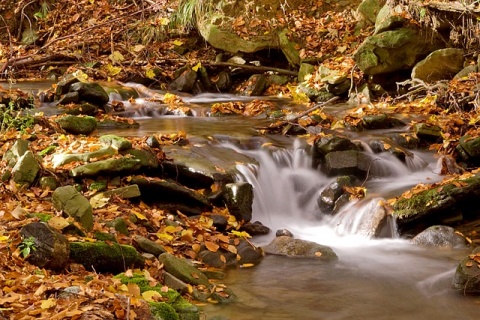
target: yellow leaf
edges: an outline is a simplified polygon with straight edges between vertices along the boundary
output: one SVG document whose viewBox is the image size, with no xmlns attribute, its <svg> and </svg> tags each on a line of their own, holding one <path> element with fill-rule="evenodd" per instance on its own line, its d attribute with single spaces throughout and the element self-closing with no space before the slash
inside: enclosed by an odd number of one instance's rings
<svg viewBox="0 0 480 320">
<path fill-rule="evenodd" d="M 138 52 L 142 51 L 145 47 L 144 45 L 138 44 L 134 46 L 133 51 L 138 53 Z"/>
<path fill-rule="evenodd" d="M 181 227 L 173 226 L 166 226 L 163 231 L 167 233 L 176 233 L 176 232 L 181 230 L 182 229 Z"/>
<path fill-rule="evenodd" d="M 193 67 L 192 68 L 193 71 L 197 72 L 201 67 L 202 66 L 200 62 L 198 63 Z"/>
<path fill-rule="evenodd" d="M 247 232 L 243 231 L 239 232 L 241 231 L 232 230 L 234 231 L 231 231 L 231 235 L 232 234 L 238 237 L 251 238 L 251 237 Z"/>
<path fill-rule="evenodd" d="M 194 252 L 195 251 L 197 253 L 200 251 L 201 247 L 199 244 L 192 244 L 192 248 Z"/>
<path fill-rule="evenodd" d="M 118 287 L 119 290 L 124 292 L 128 292 L 128 288 L 127 285 L 123 284 Z"/>
<path fill-rule="evenodd" d="M 164 239 L 169 241 L 173 240 L 173 236 L 170 235 L 166 233 L 158 233 L 156 234 L 159 239 Z"/>
<path fill-rule="evenodd" d="M 118 51 L 114 51 L 113 53 L 109 55 L 109 58 L 113 63 L 120 62 L 124 61 L 124 56 Z"/>
<path fill-rule="evenodd" d="M 41 309 L 48 309 L 53 307 L 56 306 L 56 300 L 52 298 L 50 298 L 46 300 L 41 300 Z"/>
<path fill-rule="evenodd" d="M 156 75 L 155 71 L 152 69 L 147 69 L 145 73 L 145 76 L 150 79 L 155 79 Z"/>
<path fill-rule="evenodd" d="M 190 229 L 186 230 L 183 230 L 181 234 L 181 240 L 184 241 L 192 242 L 194 239 L 193 235 L 193 231 Z"/>
<path fill-rule="evenodd" d="M 133 210 L 130 211 L 139 219 L 142 220 L 147 220 L 147 218 L 142 214 Z"/>
<path fill-rule="evenodd" d="M 247 263 L 240 265 L 241 268 L 245 268 L 252 267 L 255 265 L 251 263 Z"/>
<path fill-rule="evenodd" d="M 166 18 L 167 17 L 163 17 L 159 19 L 160 24 L 163 26 L 165 26 L 169 24 L 170 23 L 170 19 Z"/>
<path fill-rule="evenodd" d="M 106 70 L 109 76 L 114 76 L 118 74 L 122 71 L 122 68 L 120 67 L 116 67 L 111 64 L 107 64 L 105 67 Z"/>
<path fill-rule="evenodd" d="M 62 217 L 53 217 L 48 221 L 48 225 L 54 228 L 61 230 L 70 225 L 70 224 L 67 219 L 66 219 Z"/>
<path fill-rule="evenodd" d="M 156 291 L 150 290 L 142 293 L 142 296 L 145 301 L 150 302 L 154 302 L 157 300 L 154 298 L 160 298 L 162 297 L 160 293 Z"/>
<path fill-rule="evenodd" d="M 181 46 L 184 42 L 179 40 L 175 40 L 174 42 L 173 40 L 173 44 L 177 46 Z"/>
<path fill-rule="evenodd" d="M 6 236 L 2 235 L 1 237 L 0 235 L 0 242 L 4 242 L 8 241 L 9 237 L 10 236 Z"/>
</svg>

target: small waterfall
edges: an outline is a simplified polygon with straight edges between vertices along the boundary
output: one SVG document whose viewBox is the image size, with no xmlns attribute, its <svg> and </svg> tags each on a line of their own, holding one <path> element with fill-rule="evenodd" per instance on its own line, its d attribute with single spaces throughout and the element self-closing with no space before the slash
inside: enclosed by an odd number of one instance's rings
<svg viewBox="0 0 480 320">
<path fill-rule="evenodd" d="M 254 188 L 253 219 L 261 222 L 273 230 L 285 228 L 293 232 L 296 237 L 308 239 L 326 244 L 332 241 L 332 237 L 336 238 L 354 235 L 366 239 L 374 237 L 393 237 L 397 235 L 394 219 L 389 216 L 384 206 L 385 198 L 396 195 L 420 182 L 427 180 L 433 182 L 441 178 L 433 172 L 434 162 L 422 158 L 420 154 L 413 154 L 410 163 L 405 164 L 390 154 L 386 153 L 372 155 L 374 159 L 379 159 L 372 163 L 372 175 L 366 185 L 368 192 L 366 199 L 351 201 L 333 216 L 322 214 L 317 204 L 317 199 L 320 192 L 334 180 L 319 171 L 312 168 L 312 160 L 305 150 L 305 146 L 297 139 L 292 149 L 258 150 L 235 150 L 256 158 L 260 165 L 238 165 L 239 173 L 238 179 L 252 184 Z"/>
</svg>

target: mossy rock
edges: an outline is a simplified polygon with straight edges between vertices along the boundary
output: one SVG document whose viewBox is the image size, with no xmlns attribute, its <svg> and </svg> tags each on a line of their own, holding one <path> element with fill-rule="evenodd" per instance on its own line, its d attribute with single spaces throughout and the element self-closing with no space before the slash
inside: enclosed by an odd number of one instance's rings
<svg viewBox="0 0 480 320">
<path fill-rule="evenodd" d="M 94 270 L 98 272 L 104 272 L 117 273 L 132 267 L 141 268 L 144 266 L 144 258 L 138 253 L 134 247 L 126 245 L 120 245 L 116 243 L 111 244 L 101 241 L 91 243 L 83 242 L 74 242 L 70 243 L 70 258 L 75 262 L 81 264 L 88 270 Z"/>
<path fill-rule="evenodd" d="M 180 318 L 178 314 L 175 310 L 171 305 L 164 302 L 150 302 L 149 305 L 150 306 L 150 310 L 155 319 L 164 320 L 180 320 Z"/>
<path fill-rule="evenodd" d="M 95 118 L 90 116 L 80 116 L 68 115 L 63 117 L 56 119 L 56 121 L 62 129 L 69 133 L 77 135 L 83 134 L 84 135 L 88 135 L 92 133 L 97 127 L 97 122 Z"/>
</svg>

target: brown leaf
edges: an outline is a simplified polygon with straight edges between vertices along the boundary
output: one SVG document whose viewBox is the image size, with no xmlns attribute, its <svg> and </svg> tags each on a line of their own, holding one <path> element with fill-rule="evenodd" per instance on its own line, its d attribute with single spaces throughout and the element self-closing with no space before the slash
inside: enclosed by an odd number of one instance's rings
<svg viewBox="0 0 480 320">
<path fill-rule="evenodd" d="M 217 252 L 219 248 L 219 245 L 218 245 L 214 243 L 209 241 L 205 241 L 205 243 L 204 243 L 207 249 L 212 252 Z"/>
</svg>

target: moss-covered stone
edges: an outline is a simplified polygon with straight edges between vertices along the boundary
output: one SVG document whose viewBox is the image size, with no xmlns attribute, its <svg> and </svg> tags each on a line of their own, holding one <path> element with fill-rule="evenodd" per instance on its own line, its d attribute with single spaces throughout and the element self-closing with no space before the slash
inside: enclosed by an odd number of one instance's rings
<svg viewBox="0 0 480 320">
<path fill-rule="evenodd" d="M 114 135 L 102 135 L 99 139 L 99 140 L 103 145 L 107 147 L 111 146 L 117 150 L 120 151 L 126 150 L 131 148 L 132 144 L 128 139 Z"/>
<path fill-rule="evenodd" d="M 168 253 L 165 253 L 159 256 L 159 261 L 164 264 L 165 270 L 184 282 L 189 283 L 195 285 L 201 285 L 210 286 L 210 284 L 207 277 L 204 273 L 187 262 L 186 260 L 178 258 Z"/>
<path fill-rule="evenodd" d="M 111 244 L 101 241 L 92 243 L 78 242 L 70 242 L 70 258 L 75 262 L 83 265 L 87 269 L 99 272 L 104 272 L 117 273 L 132 267 L 140 268 L 144 266 L 144 260 L 134 247 L 126 245 L 120 245 L 116 243 Z"/>
<path fill-rule="evenodd" d="M 95 118 L 90 116 L 84 116 L 66 115 L 68 116 L 61 117 L 55 120 L 59 125 L 62 129 L 69 133 L 79 135 L 79 134 L 88 135 L 94 131 L 97 127 L 97 123 Z"/>
<path fill-rule="evenodd" d="M 127 173 L 137 170 L 141 167 L 141 161 L 137 159 L 125 157 L 121 157 L 123 158 L 102 160 L 98 161 L 79 166 L 70 170 L 69 174 L 73 177 L 86 177 L 102 175 L 106 175 L 122 173 L 122 172 Z"/>
<path fill-rule="evenodd" d="M 149 303 L 151 312 L 155 319 L 162 320 L 180 320 L 180 318 L 178 314 L 172 306 L 164 302 L 151 302 Z"/>
</svg>

